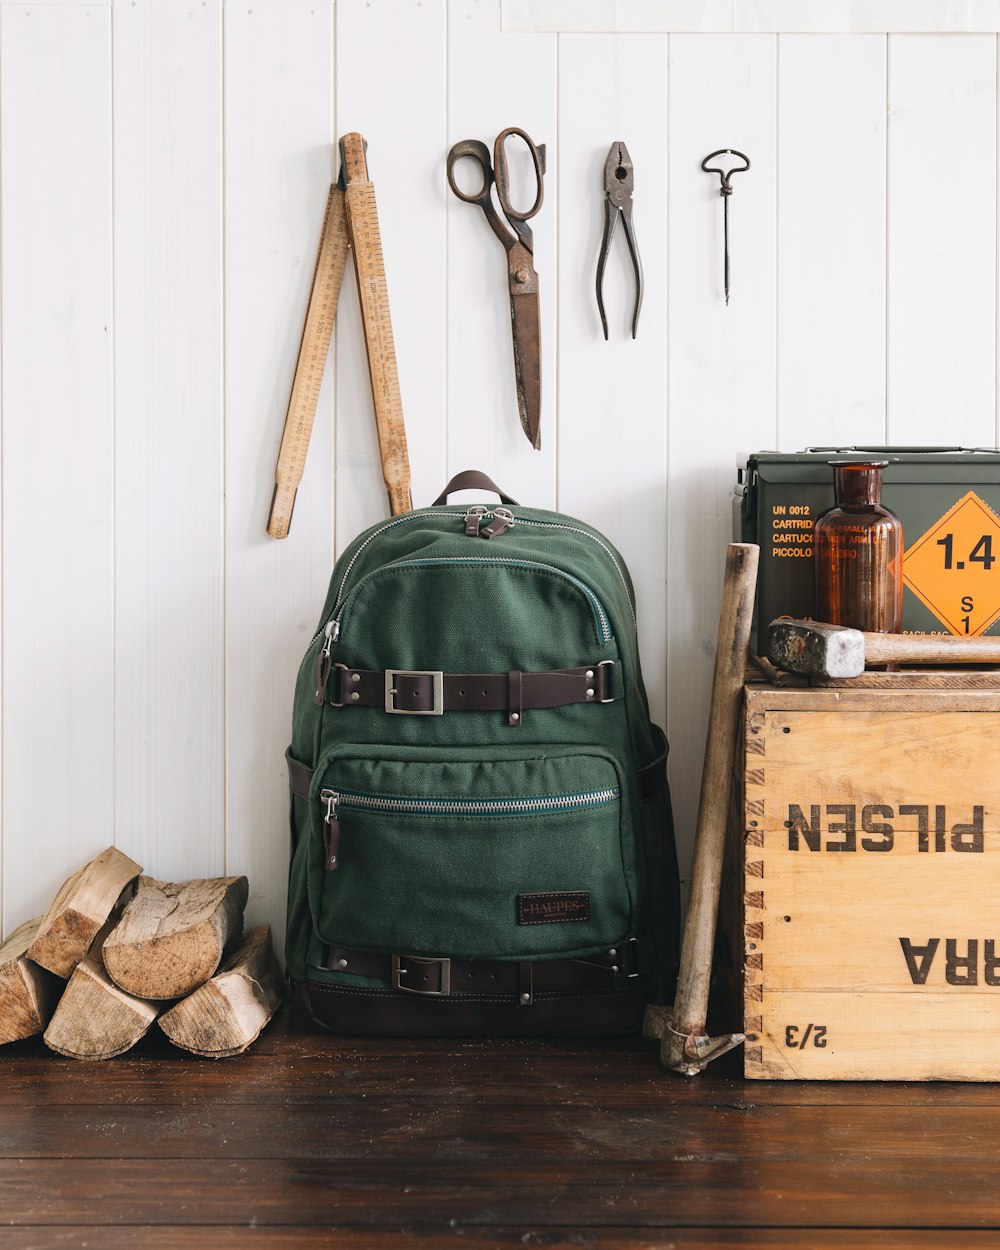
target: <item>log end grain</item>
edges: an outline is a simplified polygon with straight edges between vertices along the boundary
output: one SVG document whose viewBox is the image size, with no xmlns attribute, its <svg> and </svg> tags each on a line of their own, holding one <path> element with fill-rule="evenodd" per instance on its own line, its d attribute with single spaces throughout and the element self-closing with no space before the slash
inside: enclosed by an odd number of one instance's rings
<svg viewBox="0 0 1000 1250">
<path fill-rule="evenodd" d="M 74 971 L 44 1035 L 45 1044 L 56 1053 L 82 1060 L 103 1060 L 122 1054 L 138 1042 L 155 1020 L 159 1010 L 156 1005 L 127 995 L 113 985 L 96 958 L 88 957 Z"/>
<path fill-rule="evenodd" d="M 55 1008 L 62 982 L 46 970 L 34 963 L 27 957 L 26 952 L 37 933 L 42 918 L 37 918 L 19 927 L 0 948 L 0 1044 L 5 1044 L 36 1035 L 45 1029 Z"/>
<path fill-rule="evenodd" d="M 283 977 L 272 948 L 270 926 L 261 925 L 247 933 L 242 943 L 213 978 L 162 1016 L 159 1022 L 161 1028 L 175 1045 L 204 1057 L 221 1058 L 240 1054 L 252 1044 L 280 1006 L 284 993 Z"/>
<path fill-rule="evenodd" d="M 98 933 L 118 905 L 123 895 L 142 871 L 141 867 L 114 847 L 109 847 L 63 883 L 40 925 L 27 953 L 32 961 L 64 979 L 68 978 L 90 949 Z"/>
<path fill-rule="evenodd" d="M 174 884 L 141 876 L 136 894 L 103 947 L 104 967 L 114 983 L 126 993 L 147 1000 L 168 1000 L 186 997 L 213 976 L 221 962 L 226 946 L 241 932 L 243 913 L 248 897 L 247 877 L 227 877 Z"/>
</svg>

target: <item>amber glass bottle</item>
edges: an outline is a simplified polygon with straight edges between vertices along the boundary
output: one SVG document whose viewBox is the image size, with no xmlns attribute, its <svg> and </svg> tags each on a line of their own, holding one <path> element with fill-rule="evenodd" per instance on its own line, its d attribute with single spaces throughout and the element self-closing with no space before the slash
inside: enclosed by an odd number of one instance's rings
<svg viewBox="0 0 1000 1250">
<path fill-rule="evenodd" d="M 884 460 L 830 461 L 834 475 L 835 505 L 817 517 L 814 528 L 815 614 L 818 620 L 875 632 L 901 632 L 903 527 L 897 515 L 880 503 Z"/>
</svg>

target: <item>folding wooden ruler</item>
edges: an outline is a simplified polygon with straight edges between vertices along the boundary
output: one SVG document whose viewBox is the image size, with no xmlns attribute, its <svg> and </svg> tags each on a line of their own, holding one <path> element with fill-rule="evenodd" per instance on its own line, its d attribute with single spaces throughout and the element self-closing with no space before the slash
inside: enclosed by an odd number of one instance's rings
<svg viewBox="0 0 1000 1250">
<path fill-rule="evenodd" d="M 289 532 L 296 494 L 302 477 L 349 248 L 353 249 L 383 474 L 393 515 L 412 510 L 410 472 L 374 187 L 368 176 L 365 141 L 359 133 L 351 133 L 340 139 L 341 179 L 331 187 L 303 333 L 275 473 L 275 486 L 267 528 L 270 537 L 285 538 Z"/>
</svg>

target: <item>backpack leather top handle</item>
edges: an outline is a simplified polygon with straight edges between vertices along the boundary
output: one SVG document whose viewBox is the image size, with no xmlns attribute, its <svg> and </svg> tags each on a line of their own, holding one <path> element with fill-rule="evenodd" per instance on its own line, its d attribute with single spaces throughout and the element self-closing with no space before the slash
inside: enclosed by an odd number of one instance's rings
<svg viewBox="0 0 1000 1250">
<path fill-rule="evenodd" d="M 446 504 L 449 494 L 456 491 L 466 489 L 480 489 L 489 491 L 498 495 L 503 504 L 517 506 L 517 501 L 500 489 L 487 475 L 475 470 L 468 470 L 456 474 L 449 482 L 431 506 L 440 506 Z"/>
</svg>

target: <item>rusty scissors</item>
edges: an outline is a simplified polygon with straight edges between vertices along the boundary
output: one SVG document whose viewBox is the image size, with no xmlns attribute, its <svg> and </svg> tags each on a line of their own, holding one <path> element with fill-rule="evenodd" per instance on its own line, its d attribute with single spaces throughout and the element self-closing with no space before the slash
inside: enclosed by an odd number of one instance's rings
<svg viewBox="0 0 1000 1250">
<path fill-rule="evenodd" d="M 536 451 L 540 446 L 540 405 L 541 399 L 540 328 L 538 278 L 533 265 L 533 235 L 527 223 L 541 208 L 544 194 L 545 144 L 536 145 L 524 130 L 510 126 L 497 136 L 491 164 L 489 148 L 480 140 L 466 140 L 455 144 L 448 154 L 447 173 L 449 185 L 458 199 L 481 207 L 491 228 L 506 249 L 518 409 L 521 423 L 527 437 Z M 523 140 L 531 156 L 536 187 L 535 200 L 526 211 L 517 210 L 511 202 L 508 168 L 505 144 L 513 137 Z M 454 167 L 462 158 L 470 158 L 479 164 L 483 183 L 477 192 L 466 193 L 460 189 L 454 178 Z M 494 185 L 506 225 L 494 205 L 492 190 Z"/>
</svg>

